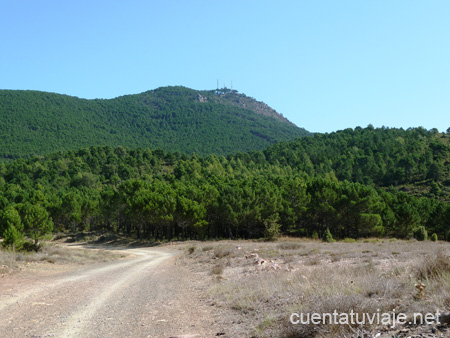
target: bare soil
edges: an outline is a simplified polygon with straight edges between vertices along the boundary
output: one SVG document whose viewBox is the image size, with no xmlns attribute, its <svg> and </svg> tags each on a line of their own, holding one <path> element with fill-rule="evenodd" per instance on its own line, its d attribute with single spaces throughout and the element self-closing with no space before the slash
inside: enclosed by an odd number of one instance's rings
<svg viewBox="0 0 450 338">
<path fill-rule="evenodd" d="M 171 249 L 165 248 L 140 248 L 121 250 L 129 258 L 116 261 L 85 266 L 78 266 L 71 264 L 32 264 L 20 272 L 3 274 L 0 280 L 0 337 L 87 337 L 212 337 L 221 332 L 210 306 L 202 297 L 196 283 L 195 276 L 182 266 L 176 265 L 178 250 Z"/>
</svg>

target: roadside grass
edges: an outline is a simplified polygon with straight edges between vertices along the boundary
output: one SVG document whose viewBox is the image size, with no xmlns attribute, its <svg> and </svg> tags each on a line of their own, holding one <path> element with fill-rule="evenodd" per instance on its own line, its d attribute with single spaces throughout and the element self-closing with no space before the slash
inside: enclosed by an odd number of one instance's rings
<svg viewBox="0 0 450 338">
<path fill-rule="evenodd" d="M 147 247 L 160 245 L 162 243 L 149 240 L 132 238 L 128 236 L 114 233 L 92 232 L 80 232 L 76 233 L 58 233 L 53 236 L 53 241 L 57 242 L 68 243 L 81 243 L 86 244 L 110 246 L 135 247 Z"/>
<path fill-rule="evenodd" d="M 275 337 L 282 338 L 305 337 L 353 337 L 383 329 L 376 325 L 337 325 L 326 323 L 318 325 L 293 325 L 288 321 L 291 313 L 351 313 L 365 314 L 384 313 L 403 313 L 410 316 L 414 313 L 450 312 L 450 244 L 443 242 L 372 239 L 327 243 L 311 240 L 284 238 L 277 242 L 229 241 L 196 243 L 197 249 L 193 255 L 185 255 L 184 259 L 195 261 L 199 274 L 220 275 L 220 279 L 212 278 L 209 293 L 216 303 L 231 310 L 254 328 L 255 337 Z"/>
<path fill-rule="evenodd" d="M 13 269 L 17 268 L 18 264 L 16 254 L 15 252 L 5 251 L 4 252 L 1 248 L 0 251 L 0 274 L 6 273 Z"/>
<path fill-rule="evenodd" d="M 9 250 L 0 249 L 0 273 L 12 272 L 13 271 L 28 263 L 37 263 L 66 264 L 76 264 L 80 265 L 104 262 L 119 259 L 125 257 L 125 255 L 105 250 L 99 250 L 76 248 L 69 248 L 50 243 L 45 243 L 38 252 L 17 252 Z"/>
</svg>

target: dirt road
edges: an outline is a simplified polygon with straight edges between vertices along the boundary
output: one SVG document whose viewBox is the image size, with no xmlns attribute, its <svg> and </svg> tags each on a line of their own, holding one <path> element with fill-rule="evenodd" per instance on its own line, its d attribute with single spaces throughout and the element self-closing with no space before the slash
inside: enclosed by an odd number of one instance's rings
<svg viewBox="0 0 450 338">
<path fill-rule="evenodd" d="M 205 337 L 215 337 L 217 332 L 210 314 L 210 306 L 202 301 L 195 289 L 195 283 L 188 274 L 175 265 L 175 253 L 166 250 L 141 248 L 126 250 L 136 256 L 129 259 L 95 265 L 57 274 L 29 274 L 14 275 L 0 279 L 0 337 L 59 337 L 63 338 L 82 337 L 174 337 L 178 336 Z"/>
</svg>

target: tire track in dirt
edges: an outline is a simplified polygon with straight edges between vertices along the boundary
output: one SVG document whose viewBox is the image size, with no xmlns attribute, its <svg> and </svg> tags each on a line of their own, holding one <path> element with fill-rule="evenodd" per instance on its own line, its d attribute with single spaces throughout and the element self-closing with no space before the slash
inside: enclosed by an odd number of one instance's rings
<svg viewBox="0 0 450 338">
<path fill-rule="evenodd" d="M 108 283 L 108 287 L 95 296 L 94 300 L 89 303 L 86 307 L 80 306 L 65 323 L 66 328 L 60 333 L 55 336 L 59 337 L 72 338 L 84 336 L 85 337 L 89 336 L 88 331 L 92 331 L 91 328 L 86 328 L 89 324 L 95 315 L 105 304 L 109 299 L 109 301 L 113 298 L 118 298 L 114 293 L 119 293 L 126 283 L 131 283 L 135 280 L 144 278 L 143 272 L 159 264 L 170 257 L 172 255 L 158 253 L 159 256 L 150 258 L 146 256 L 138 260 L 136 264 L 126 270 L 121 272 L 119 276 L 112 282 Z"/>
<path fill-rule="evenodd" d="M 136 258 L 103 264 L 66 273 L 59 277 L 39 278 L 27 285 L 13 286 L 12 290 L 0 290 L 0 337 L 87 337 L 95 331 L 96 313 L 108 302 L 112 302 L 116 296 L 127 284 L 144 279 L 150 274 L 155 267 L 171 257 L 173 253 L 140 249 L 122 250 L 138 256 Z M 115 322 L 122 318 L 114 318 Z M 116 337 L 110 333 L 108 337 Z M 94 326 L 86 327 L 87 323 Z M 94 337 L 105 336 L 101 334 Z"/>
<path fill-rule="evenodd" d="M 36 280 L 36 283 L 31 286 L 28 290 L 21 289 L 20 293 L 10 293 L 0 298 L 0 312 L 4 309 L 11 305 L 23 302 L 26 299 L 30 297 L 40 295 L 45 292 L 49 289 L 54 289 L 59 287 L 67 283 L 71 282 L 75 282 L 91 277 L 93 272 L 96 274 L 98 274 L 110 272 L 117 269 L 123 268 L 131 264 L 135 264 L 134 262 L 124 261 L 115 264 L 111 266 L 107 266 L 95 269 L 95 271 L 90 271 L 93 268 L 88 268 L 89 270 L 85 272 L 83 270 L 79 270 L 77 275 L 69 275 L 65 277 L 62 277 L 57 280 L 50 281 L 46 280 L 40 281 Z M 7 298 L 8 295 L 11 298 Z"/>
</svg>

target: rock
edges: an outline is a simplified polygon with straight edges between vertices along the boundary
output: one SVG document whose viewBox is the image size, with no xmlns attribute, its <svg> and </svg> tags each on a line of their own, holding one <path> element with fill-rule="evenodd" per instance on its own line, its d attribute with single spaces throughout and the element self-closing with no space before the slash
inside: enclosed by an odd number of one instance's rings
<svg viewBox="0 0 450 338">
<path fill-rule="evenodd" d="M 201 96 L 203 95 L 198 94 L 197 97 L 196 97 L 199 102 L 203 103 L 208 102 L 208 101 L 207 97 Z"/>
</svg>

